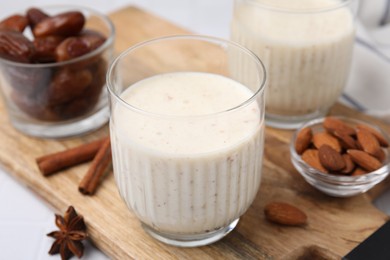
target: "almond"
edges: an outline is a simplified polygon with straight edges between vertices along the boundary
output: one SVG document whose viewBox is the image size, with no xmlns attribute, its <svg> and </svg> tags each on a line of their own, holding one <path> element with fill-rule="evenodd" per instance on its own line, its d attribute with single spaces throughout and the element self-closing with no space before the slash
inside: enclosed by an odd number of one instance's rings
<svg viewBox="0 0 390 260">
<path fill-rule="evenodd" d="M 338 119 L 334 117 L 326 117 L 323 122 L 323 126 L 328 132 L 333 133 L 336 131 L 340 133 L 343 133 L 349 135 L 355 135 L 355 129 L 345 123 L 339 119 Z"/>
<path fill-rule="evenodd" d="M 355 168 L 355 164 L 352 160 L 349 154 L 343 154 L 342 156 L 345 162 L 345 168 L 340 172 L 343 174 L 350 174 Z"/>
<path fill-rule="evenodd" d="M 314 146 L 318 149 L 323 145 L 325 144 L 330 146 L 339 153 L 341 150 L 341 146 L 338 140 L 330 134 L 326 132 L 318 132 L 313 135 L 313 142 Z"/>
<path fill-rule="evenodd" d="M 385 137 L 378 131 L 373 128 L 363 124 L 358 124 L 357 127 L 357 129 L 364 129 L 368 131 L 375 136 L 382 147 L 389 147 L 389 143 Z"/>
<path fill-rule="evenodd" d="M 385 161 L 386 157 L 386 153 L 381 149 L 380 148 L 374 156 L 376 158 L 382 163 Z"/>
<path fill-rule="evenodd" d="M 319 159 L 322 165 L 323 166 L 330 171 L 335 172 L 343 170 L 346 166 L 345 160 L 344 159 L 340 153 L 339 153 L 330 146 L 326 144 L 324 144 L 319 148 L 318 153 Z"/>
<path fill-rule="evenodd" d="M 339 141 L 341 145 L 344 149 L 361 149 L 358 147 L 360 147 L 356 140 L 352 137 L 350 135 L 346 134 L 343 132 L 339 132 L 336 130 L 333 134 Z"/>
<path fill-rule="evenodd" d="M 382 165 L 380 161 L 374 157 L 363 151 L 350 149 L 351 150 L 347 150 L 347 152 L 350 156 L 353 161 L 364 169 L 370 172 L 379 169 Z"/>
<path fill-rule="evenodd" d="M 278 224 L 292 226 L 296 226 L 303 225 L 307 223 L 307 215 L 303 211 L 296 207 L 287 203 L 281 202 L 271 202 L 265 206 L 264 211 L 265 217 L 270 221 Z"/>
<path fill-rule="evenodd" d="M 357 132 L 357 139 L 363 150 L 371 155 L 375 156 L 381 148 L 379 142 L 375 136 L 368 131 L 364 129 L 359 129 Z"/>
<path fill-rule="evenodd" d="M 368 173 L 367 171 L 359 167 L 356 167 L 354 171 L 352 172 L 351 176 L 358 176 L 363 175 Z"/>
<path fill-rule="evenodd" d="M 309 165 L 314 168 L 322 172 L 326 173 L 328 172 L 322 165 L 319 158 L 318 150 L 312 149 L 307 149 L 302 155 L 301 157 L 303 161 L 304 161 Z"/>
<path fill-rule="evenodd" d="M 295 142 L 295 146 L 296 152 L 300 155 L 308 148 L 311 142 L 313 134 L 311 128 L 305 127 L 307 128 L 303 128 L 297 135 L 296 141 Z"/>
</svg>

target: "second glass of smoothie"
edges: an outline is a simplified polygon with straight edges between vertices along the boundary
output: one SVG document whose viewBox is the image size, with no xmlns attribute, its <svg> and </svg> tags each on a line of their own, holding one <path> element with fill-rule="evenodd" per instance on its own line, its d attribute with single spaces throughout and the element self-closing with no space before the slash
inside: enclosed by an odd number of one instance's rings
<svg viewBox="0 0 390 260">
<path fill-rule="evenodd" d="M 172 245 L 189 247 L 205 245 L 221 239 L 235 227 L 240 216 L 245 213 L 255 198 L 260 184 L 264 137 L 264 96 L 265 72 L 263 64 L 252 52 L 232 42 L 204 36 L 172 36 L 152 40 L 132 47 L 120 55 L 113 63 L 108 74 L 108 82 L 111 106 L 110 132 L 112 145 L 114 174 L 119 191 L 124 201 L 141 222 L 145 230 L 156 239 Z M 240 55 L 247 70 L 245 76 L 238 74 L 231 63 L 232 53 Z"/>
<path fill-rule="evenodd" d="M 231 27 L 231 39 L 247 47 L 264 60 L 269 77 L 266 101 L 266 123 L 271 126 L 281 128 L 296 128 L 306 121 L 318 117 L 324 116 L 332 105 L 337 101 L 346 85 L 350 68 L 355 33 L 354 18 L 357 7 L 357 0 L 235 0 L 234 12 Z M 242 74 L 247 73 L 242 66 Z M 237 55 L 237 62 L 239 65 L 239 59 Z"/>
</svg>

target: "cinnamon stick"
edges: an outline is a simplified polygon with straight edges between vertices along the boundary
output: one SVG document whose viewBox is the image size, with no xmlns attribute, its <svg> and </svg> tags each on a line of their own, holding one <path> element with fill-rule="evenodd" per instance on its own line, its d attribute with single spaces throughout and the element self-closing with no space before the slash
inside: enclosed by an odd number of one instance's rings
<svg viewBox="0 0 390 260">
<path fill-rule="evenodd" d="M 48 176 L 59 171 L 82 163 L 93 159 L 105 141 L 110 139 L 106 137 L 99 140 L 89 143 L 80 145 L 80 146 L 71 149 L 40 157 L 36 159 L 38 167 L 44 176 Z"/>
<path fill-rule="evenodd" d="M 87 195 L 93 195 L 101 181 L 101 180 L 105 173 L 107 169 L 111 164 L 112 160 L 111 152 L 110 139 L 106 139 L 93 160 L 91 165 L 88 171 L 79 185 L 79 190 L 82 194 Z"/>
</svg>

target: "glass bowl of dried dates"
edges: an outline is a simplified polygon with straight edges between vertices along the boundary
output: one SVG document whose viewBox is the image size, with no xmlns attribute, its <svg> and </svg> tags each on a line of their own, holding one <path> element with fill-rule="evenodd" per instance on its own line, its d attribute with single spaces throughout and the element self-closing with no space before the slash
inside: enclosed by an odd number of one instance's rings
<svg viewBox="0 0 390 260">
<path fill-rule="evenodd" d="M 307 182 L 319 190 L 329 195 L 337 197 L 350 197 L 367 191 L 387 177 L 390 167 L 390 155 L 389 146 L 390 140 L 388 134 L 375 125 L 362 121 L 344 117 L 334 117 L 332 116 L 310 121 L 305 124 L 295 132 L 292 138 L 290 146 L 291 160 L 295 167 Z"/>
<path fill-rule="evenodd" d="M 54 6 L 32 7 L 25 10 L 0 19 L 0 88 L 9 116 L 10 121 L 15 128 L 28 135 L 46 138 L 61 138 L 81 134 L 99 128 L 108 121 L 109 113 L 105 77 L 107 68 L 113 57 L 113 45 L 115 34 L 115 28 L 110 19 L 105 15 L 86 7 L 76 6 Z"/>
</svg>

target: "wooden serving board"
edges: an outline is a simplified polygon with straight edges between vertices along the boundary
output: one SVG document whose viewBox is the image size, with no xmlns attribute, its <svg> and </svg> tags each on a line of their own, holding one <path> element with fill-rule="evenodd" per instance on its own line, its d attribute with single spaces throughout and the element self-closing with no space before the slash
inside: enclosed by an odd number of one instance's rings
<svg viewBox="0 0 390 260">
<path fill-rule="evenodd" d="M 270 259 L 292 259 L 313 251 L 316 246 L 320 247 L 320 253 L 343 256 L 356 246 L 384 223 L 388 217 L 372 205 L 373 199 L 390 185 L 388 179 L 368 193 L 349 198 L 333 198 L 321 193 L 306 183 L 293 166 L 289 159 L 289 144 L 292 132 L 267 128 L 262 182 L 259 193 L 251 207 L 242 217 L 236 229 L 222 240 L 211 245 L 198 248 L 180 248 L 168 246 L 153 239 L 143 231 L 138 220 L 127 208 L 120 198 L 112 174 L 107 176 L 95 195 L 91 197 L 81 195 L 76 188 L 89 167 L 88 163 L 47 178 L 43 177 L 38 170 L 35 161 L 36 157 L 75 146 L 98 138 L 108 133 L 107 126 L 100 130 L 85 136 L 64 140 L 45 140 L 26 136 L 18 132 L 10 125 L 4 105 L 0 102 L 0 162 L 7 171 L 38 194 L 61 214 L 72 204 L 85 218 L 92 241 L 112 259 Z M 184 30 L 155 16 L 133 7 L 128 7 L 112 14 L 111 17 L 117 29 L 116 51 L 119 52 L 134 44 L 157 36 L 188 33 Z M 284 201 L 297 205 L 307 213 L 310 222 L 304 227 L 282 227 L 269 222 L 264 218 L 263 209 L 265 204 L 275 200 Z M 386 131 L 390 131 L 390 126 L 338 104 L 332 109 L 331 114 L 349 116 L 374 122 L 383 127 Z"/>
</svg>

